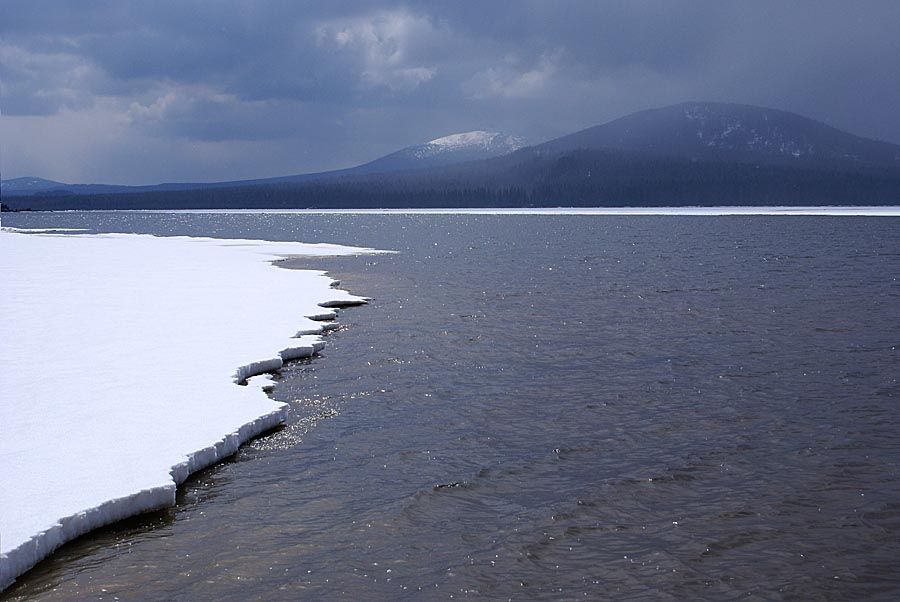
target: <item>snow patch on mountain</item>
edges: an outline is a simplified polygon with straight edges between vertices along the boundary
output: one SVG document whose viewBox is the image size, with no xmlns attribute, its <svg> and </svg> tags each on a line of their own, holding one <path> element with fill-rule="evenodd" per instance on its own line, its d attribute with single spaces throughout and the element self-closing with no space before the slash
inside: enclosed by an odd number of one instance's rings
<svg viewBox="0 0 900 602">
<path fill-rule="evenodd" d="M 436 145 L 446 149 L 453 149 L 461 147 L 466 147 L 479 146 L 487 148 L 498 146 L 505 146 L 515 150 L 524 146 L 524 142 L 519 138 L 502 134 L 498 132 L 492 132 L 480 130 L 454 134 L 431 140 L 427 144 Z"/>
<path fill-rule="evenodd" d="M 482 152 L 497 156 L 513 152 L 525 146 L 524 141 L 520 138 L 503 134 L 499 132 L 492 132 L 480 130 L 453 134 L 432 140 L 415 148 L 414 155 L 421 158 L 445 153 L 466 152 Z"/>
<path fill-rule="evenodd" d="M 786 131 L 776 123 L 770 122 L 768 114 L 763 113 L 761 120 L 756 119 L 756 123 L 747 123 L 735 116 L 706 105 L 694 105 L 684 108 L 684 116 L 689 120 L 697 123 L 696 137 L 708 147 L 732 150 L 746 149 L 773 152 L 780 155 L 797 158 L 815 154 L 815 147 L 805 136 Z"/>
<path fill-rule="evenodd" d="M 429 142 L 407 147 L 353 169 L 360 173 L 380 173 L 445 166 L 466 162 L 493 158 L 511 153 L 525 146 L 523 139 L 498 132 L 477 130 L 468 132 L 457 133 L 434 139 Z"/>
</svg>

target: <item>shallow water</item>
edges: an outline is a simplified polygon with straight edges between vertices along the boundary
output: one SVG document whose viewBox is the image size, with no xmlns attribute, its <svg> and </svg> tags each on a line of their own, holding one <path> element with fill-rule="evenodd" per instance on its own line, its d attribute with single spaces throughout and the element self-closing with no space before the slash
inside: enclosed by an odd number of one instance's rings
<svg viewBox="0 0 900 602">
<path fill-rule="evenodd" d="M 4 216 L 4 225 L 332 242 L 398 250 L 396 255 L 288 261 L 284 266 L 328 269 L 351 292 L 375 298 L 367 307 L 344 309 L 321 357 L 285 368 L 273 395 L 293 405 L 291 424 L 246 446 L 233 460 L 198 474 L 181 490 L 178 507 L 117 525 L 69 544 L 0 596 L 4 600 L 150 600 L 447 599 L 820 600 L 897 599 L 900 588 L 900 415 L 897 410 L 900 349 L 900 218 L 797 217 L 314 215 L 70 213 Z"/>
</svg>

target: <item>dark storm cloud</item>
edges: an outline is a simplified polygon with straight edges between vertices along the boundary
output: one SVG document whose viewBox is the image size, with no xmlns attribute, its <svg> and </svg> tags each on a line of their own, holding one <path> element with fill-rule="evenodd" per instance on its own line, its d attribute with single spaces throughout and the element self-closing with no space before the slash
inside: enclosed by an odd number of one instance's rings
<svg viewBox="0 0 900 602">
<path fill-rule="evenodd" d="M 894 0 L 777 2 L 536 0 L 481 2 L 316 2 L 231 0 L 218 2 L 7 1 L 0 5 L 0 107 L 6 117 L 33 116 L 61 120 L 77 113 L 102 121 L 104 115 L 136 139 L 211 142 L 271 140 L 276 148 L 319 148 L 319 153 L 282 157 L 247 157 L 272 170 L 302 171 L 347 165 L 446 133 L 479 128 L 501 129 L 537 141 L 599 123 L 636 110 L 688 100 L 720 100 L 765 105 L 799 112 L 860 134 L 900 142 L 900 80 L 898 73 L 900 4 Z M 197 177 L 216 178 L 212 166 Z M 129 179 L 141 178 L 137 163 Z"/>
</svg>

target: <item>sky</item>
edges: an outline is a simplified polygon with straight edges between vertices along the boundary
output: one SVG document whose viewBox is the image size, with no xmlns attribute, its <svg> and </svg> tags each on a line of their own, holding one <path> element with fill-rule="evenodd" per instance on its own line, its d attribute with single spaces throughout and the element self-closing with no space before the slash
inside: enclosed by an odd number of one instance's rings
<svg viewBox="0 0 900 602">
<path fill-rule="evenodd" d="M 176 181 L 221 181 L 306 173 L 353 166 L 402 148 L 449 134 L 479 129 L 500 131 L 538 143 L 641 110 L 688 101 L 736 102 L 793 111 L 862 136 L 900 143 L 900 8 L 898 0 L 683 0 L 483 0 L 479 1 L 259 0 L 0 0 L 0 167 L 3 179 L 34 176 L 70 183 L 149 184 Z"/>
</svg>

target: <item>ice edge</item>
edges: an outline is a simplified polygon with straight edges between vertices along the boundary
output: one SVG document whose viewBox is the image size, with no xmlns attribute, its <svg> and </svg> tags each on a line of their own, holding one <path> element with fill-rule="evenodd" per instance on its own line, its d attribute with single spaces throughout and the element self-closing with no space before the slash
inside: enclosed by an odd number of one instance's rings
<svg viewBox="0 0 900 602">
<path fill-rule="evenodd" d="M 186 454 L 186 460 L 172 467 L 170 472 L 172 482 L 163 486 L 145 489 L 133 494 L 105 502 L 98 506 L 58 520 L 52 527 L 35 535 L 18 547 L 0 556 L 0 592 L 12 585 L 16 579 L 48 557 L 62 545 L 92 531 L 130 517 L 176 505 L 176 489 L 192 474 L 210 466 L 236 453 L 242 444 L 284 423 L 287 419 L 288 405 L 284 404 L 279 408 L 243 425 L 208 447 Z M 326 345 L 318 336 L 338 326 L 334 321 L 337 312 L 330 311 L 304 317 L 325 322 L 317 329 L 297 332 L 298 342 L 306 335 L 314 335 L 311 342 L 284 348 L 277 357 L 256 361 L 236 369 L 235 384 L 244 384 L 253 376 L 280 370 L 285 361 L 314 356 Z M 370 299 L 347 294 L 344 298 L 319 302 L 319 306 L 325 308 L 356 306 L 366 304 Z M 333 280 L 332 287 L 339 286 L 339 281 Z"/>
</svg>

